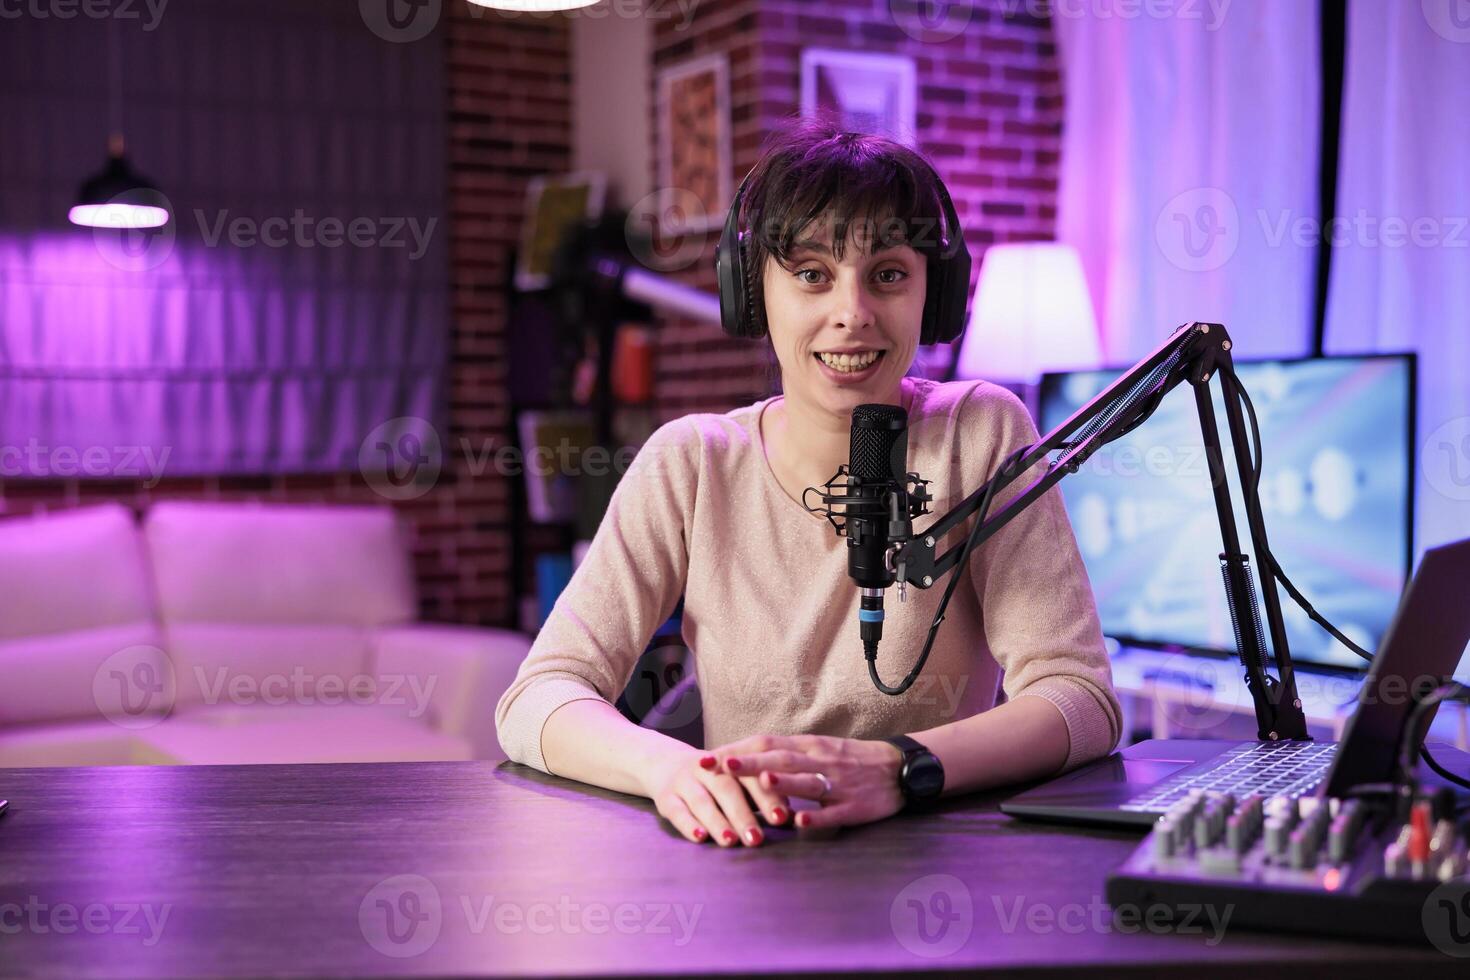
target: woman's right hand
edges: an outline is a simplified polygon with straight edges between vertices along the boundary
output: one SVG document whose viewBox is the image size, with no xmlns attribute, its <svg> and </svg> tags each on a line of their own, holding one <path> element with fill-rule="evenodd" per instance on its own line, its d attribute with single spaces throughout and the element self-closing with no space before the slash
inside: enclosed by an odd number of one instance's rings
<svg viewBox="0 0 1470 980">
<path fill-rule="evenodd" d="M 646 781 L 647 794 L 653 801 L 660 815 L 669 821 L 688 840 L 699 843 L 712 839 L 727 848 L 742 842 L 747 846 L 757 846 L 765 839 L 756 816 L 757 811 L 772 825 L 784 824 L 792 818 L 792 810 L 786 796 L 774 790 L 775 774 L 767 772 L 757 777 L 738 777 L 713 771 L 717 763 L 715 754 L 696 750 L 680 753 L 650 773 Z"/>
</svg>

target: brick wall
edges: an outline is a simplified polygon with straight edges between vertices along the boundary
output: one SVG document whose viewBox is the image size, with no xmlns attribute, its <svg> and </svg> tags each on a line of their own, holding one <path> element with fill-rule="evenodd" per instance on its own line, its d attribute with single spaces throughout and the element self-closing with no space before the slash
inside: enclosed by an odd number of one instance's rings
<svg viewBox="0 0 1470 980">
<path fill-rule="evenodd" d="M 947 6 L 971 14 L 963 29 L 947 40 L 921 17 L 924 0 L 705 0 L 686 30 L 671 20 L 658 23 L 655 33 L 656 69 L 716 50 L 730 58 L 732 117 L 732 189 L 754 164 L 763 138 L 779 120 L 800 110 L 800 53 L 805 46 L 908 55 L 915 60 L 918 90 L 916 127 L 920 148 L 934 161 L 954 200 L 974 262 L 972 277 L 977 277 L 985 247 L 994 242 L 1054 238 L 1062 104 L 1058 65 L 1049 21 L 1005 10 L 1026 6 L 989 0 Z M 692 411 L 723 411 L 769 395 L 764 346 L 727 339 L 715 328 L 676 319 L 661 326 L 657 356 L 657 393 L 660 417 L 670 418 Z M 678 277 L 699 289 L 715 290 L 713 259 L 717 234 L 709 234 L 702 258 Z"/>
<path fill-rule="evenodd" d="M 570 158 L 569 31 L 563 18 L 506 18 L 457 2 L 446 2 L 445 19 L 425 42 L 446 44 L 448 130 L 450 142 L 448 224 L 451 230 L 452 358 L 448 373 L 448 431 L 439 433 L 446 449 L 441 477 L 425 495 L 395 504 L 413 530 L 413 549 L 424 617 L 433 620 L 514 626 L 509 530 L 511 515 L 510 479 L 489 472 L 477 477 L 468 473 L 460 440 L 475 447 L 504 445 L 510 434 L 505 382 L 506 290 L 511 250 L 520 226 L 526 183 L 534 175 L 568 170 Z M 117 501 L 140 512 L 159 499 L 384 504 L 358 473 L 331 475 L 164 479 L 151 488 L 136 480 L 0 480 L 0 517 Z"/>
</svg>

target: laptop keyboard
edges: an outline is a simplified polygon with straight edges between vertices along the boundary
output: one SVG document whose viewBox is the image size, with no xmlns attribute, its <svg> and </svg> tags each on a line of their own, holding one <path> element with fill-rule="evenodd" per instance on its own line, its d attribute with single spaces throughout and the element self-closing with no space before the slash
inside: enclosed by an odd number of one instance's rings
<svg viewBox="0 0 1470 980">
<path fill-rule="evenodd" d="M 1164 812 L 1195 789 L 1240 795 L 1250 794 L 1296 796 L 1308 793 L 1324 779 L 1338 746 L 1332 742 L 1278 741 L 1246 743 L 1231 749 L 1214 760 L 1215 764 L 1203 769 L 1188 767 L 1183 772 L 1160 781 L 1121 805 L 1121 809 L 1131 811 Z"/>
</svg>

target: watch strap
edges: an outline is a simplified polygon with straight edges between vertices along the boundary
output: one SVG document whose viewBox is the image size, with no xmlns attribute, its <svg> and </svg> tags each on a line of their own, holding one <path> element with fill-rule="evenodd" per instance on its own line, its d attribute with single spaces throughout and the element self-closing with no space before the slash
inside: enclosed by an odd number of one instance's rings
<svg viewBox="0 0 1470 980">
<path fill-rule="evenodd" d="M 933 755 L 922 743 L 906 735 L 897 735 L 882 739 L 899 749 L 902 754 L 902 758 L 899 779 L 900 788 L 907 806 L 922 806 L 934 801 L 912 796 L 904 776 L 912 759 L 921 754 Z"/>
<path fill-rule="evenodd" d="M 911 737 L 906 735 L 898 735 L 883 739 L 901 750 L 906 759 L 912 752 L 928 752 L 927 748 Z"/>
</svg>

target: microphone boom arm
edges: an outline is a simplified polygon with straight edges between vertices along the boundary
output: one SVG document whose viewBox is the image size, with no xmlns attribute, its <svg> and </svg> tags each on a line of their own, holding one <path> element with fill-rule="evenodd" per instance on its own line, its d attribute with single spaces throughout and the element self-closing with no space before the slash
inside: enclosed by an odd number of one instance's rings
<svg viewBox="0 0 1470 980">
<path fill-rule="evenodd" d="M 1223 325 L 1197 322 L 1183 325 L 1165 342 L 1020 456 L 1014 466 L 1002 470 L 923 531 L 890 545 L 889 564 L 899 571 L 899 580 L 926 589 L 955 566 L 965 545 L 957 544 L 936 559 L 936 541 L 979 510 L 982 504 L 1053 453 L 1061 452 L 1042 474 L 973 532 L 976 549 L 1069 473 L 1076 472 L 1095 451 L 1147 421 L 1167 393 L 1186 380 L 1193 386 L 1224 551 L 1219 557 L 1241 663 L 1252 695 L 1261 740 L 1309 738 L 1298 694 L 1274 576 L 1265 526 L 1256 500 L 1254 471 L 1231 355 L 1231 341 Z M 1237 468 L 1246 505 L 1249 531 L 1266 612 L 1266 627 L 1261 626 L 1249 557 L 1242 551 L 1208 382 L 1218 374 Z M 1267 673 L 1266 628 L 1269 632 L 1278 678 Z"/>
</svg>

